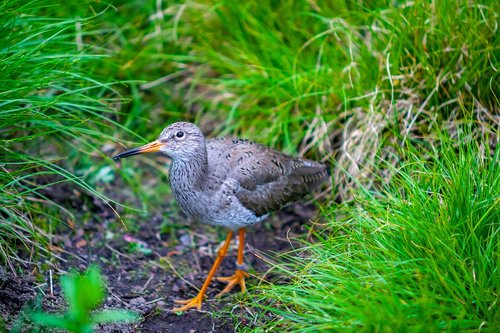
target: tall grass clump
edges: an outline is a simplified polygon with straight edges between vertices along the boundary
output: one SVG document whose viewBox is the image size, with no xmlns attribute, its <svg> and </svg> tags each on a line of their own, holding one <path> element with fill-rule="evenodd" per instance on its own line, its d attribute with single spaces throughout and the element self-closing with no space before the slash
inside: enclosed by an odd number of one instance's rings
<svg viewBox="0 0 500 333">
<path fill-rule="evenodd" d="M 113 9 L 105 12 L 100 18 L 106 33 L 89 36 L 92 41 L 106 49 L 114 65 L 102 66 L 98 71 L 107 76 L 144 82 L 130 85 L 130 96 L 134 97 L 129 110 L 117 116 L 120 123 L 145 136 L 158 132 L 165 123 L 181 119 L 196 122 L 208 133 L 244 136 L 292 153 L 315 155 L 326 160 L 336 157 L 340 164 L 366 186 L 373 186 L 375 153 L 381 144 L 387 157 L 393 156 L 393 147 L 401 145 L 393 134 L 399 134 L 402 142 L 419 140 L 422 135 L 444 125 L 453 134 L 455 125 L 469 116 L 461 112 L 468 109 L 475 121 L 474 136 L 483 140 L 489 124 L 498 120 L 498 73 L 498 3 L 489 1 L 438 2 L 425 0 L 396 3 L 381 0 L 365 2 L 343 1 L 236 1 L 205 0 L 199 1 L 156 2 L 134 1 L 113 3 Z M 343 173 L 336 171 L 338 194 L 344 200 L 352 199 L 348 190 L 359 185 Z M 426 140 L 432 144 L 433 136 L 429 135 Z"/>
<path fill-rule="evenodd" d="M 221 118 L 225 121 L 216 127 L 222 131 L 239 131 L 290 151 L 304 149 L 313 141 L 323 154 L 331 151 L 344 136 L 345 147 L 355 160 L 372 157 L 373 139 L 362 141 L 356 129 L 375 133 L 383 138 L 392 134 L 394 128 L 411 139 L 434 124 L 454 117 L 463 118 L 460 107 L 473 111 L 479 121 L 491 121 L 486 110 L 498 107 L 498 99 L 494 92 L 499 90 L 498 77 L 498 3 L 487 1 L 471 2 L 467 1 L 439 2 L 421 0 L 412 2 L 373 1 L 365 2 L 341 1 L 251 1 L 241 2 L 216 0 L 173 4 L 149 17 L 163 38 L 179 45 L 177 50 L 171 48 L 171 70 L 174 74 L 163 89 L 173 90 L 184 99 L 186 108 L 197 111 L 210 118 Z"/>
<path fill-rule="evenodd" d="M 481 154 L 481 147 L 467 136 L 458 134 L 461 142 L 457 144 L 447 136 L 441 136 L 442 143 L 441 151 L 408 145 L 407 160 L 397 168 L 387 166 L 395 176 L 378 191 L 360 190 L 356 196 L 357 205 L 347 204 L 338 208 L 325 208 L 324 213 L 331 218 L 325 233 L 318 235 L 319 240 L 303 249 L 302 254 L 291 256 L 292 263 L 283 272 L 291 282 L 284 285 L 265 286 L 257 305 L 253 305 L 256 316 L 264 309 L 278 316 L 264 324 L 263 331 L 280 328 L 295 332 L 421 332 L 496 331 L 500 322 L 498 303 L 498 260 L 500 237 L 500 212 L 498 208 L 500 199 L 500 150 L 497 145 L 493 156 Z"/>
<path fill-rule="evenodd" d="M 55 226 L 55 222 L 72 220 L 71 211 L 62 202 L 56 203 L 51 199 L 51 186 L 68 181 L 72 183 L 72 189 L 78 189 L 102 200 L 108 200 L 86 182 L 84 176 L 75 174 L 75 170 L 90 156 L 98 156 L 102 162 L 105 155 L 101 150 L 104 144 L 113 140 L 109 128 L 118 126 L 113 120 L 116 106 L 121 100 L 112 83 L 105 83 L 92 73 L 102 62 L 104 57 L 97 55 L 97 51 L 85 43 L 87 34 L 92 34 L 95 17 L 85 18 L 56 18 L 48 13 L 60 7 L 49 1 L 1 1 L 0 6 L 0 28 L 2 32 L 0 40 L 0 109 L 0 263 L 9 265 L 15 271 L 15 265 L 29 262 L 38 255 L 47 255 L 49 242 L 47 231 Z M 96 163 L 93 173 L 98 174 L 99 168 L 103 164 Z M 20 251 L 30 253 L 28 257 L 19 255 Z"/>
</svg>

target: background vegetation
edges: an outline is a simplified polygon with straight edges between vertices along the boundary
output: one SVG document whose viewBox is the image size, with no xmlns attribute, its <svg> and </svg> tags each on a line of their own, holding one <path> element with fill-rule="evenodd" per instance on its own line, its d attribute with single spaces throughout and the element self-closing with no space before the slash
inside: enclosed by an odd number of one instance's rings
<svg viewBox="0 0 500 333">
<path fill-rule="evenodd" d="M 64 4 L 46 0 L 0 2 L 0 218 L 0 256 L 2 263 L 18 273 L 43 257 L 56 264 L 50 241 L 56 229 L 87 219 L 91 215 L 50 194 L 53 187 L 64 182 L 68 191 L 78 191 L 87 201 L 97 200 L 130 217 L 144 214 L 168 189 L 156 191 L 150 183 L 140 184 L 146 171 L 166 177 L 164 169 L 154 162 L 142 168 L 116 168 L 109 157 L 123 145 L 141 144 L 156 137 L 165 124 L 181 119 L 198 123 L 207 134 L 244 136 L 285 151 L 328 161 L 334 167 L 332 193 L 319 208 L 327 225 L 316 235 L 317 241 L 288 256 L 291 264 L 278 266 L 291 281 L 283 285 L 258 286 L 244 303 L 257 326 L 240 330 L 264 330 L 277 327 L 292 331 L 416 331 L 497 330 L 500 324 L 498 308 L 499 195 L 500 181 L 498 137 L 499 123 L 499 4 L 494 1 L 249 1 L 169 1 L 92 1 Z M 115 187 L 124 179 L 133 191 L 117 202 Z M 132 219 L 125 219 L 133 231 Z"/>
</svg>

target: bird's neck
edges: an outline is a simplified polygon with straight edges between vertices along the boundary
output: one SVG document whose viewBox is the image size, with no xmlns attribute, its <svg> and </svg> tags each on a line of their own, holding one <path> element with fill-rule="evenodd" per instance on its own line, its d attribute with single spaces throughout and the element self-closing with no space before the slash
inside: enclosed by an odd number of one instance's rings
<svg viewBox="0 0 500 333">
<path fill-rule="evenodd" d="M 207 153 L 205 148 L 197 153 L 199 154 L 194 155 L 189 159 L 174 159 L 171 164 L 170 171 L 170 183 L 173 191 L 179 193 L 180 193 L 186 190 L 194 191 L 201 188 L 203 182 L 206 178 L 208 167 Z"/>
</svg>

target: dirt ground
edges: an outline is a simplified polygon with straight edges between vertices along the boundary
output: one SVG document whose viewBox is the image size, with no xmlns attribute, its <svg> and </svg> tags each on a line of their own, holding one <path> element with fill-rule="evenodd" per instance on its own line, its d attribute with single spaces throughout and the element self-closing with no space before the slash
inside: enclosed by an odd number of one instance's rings
<svg viewBox="0 0 500 333">
<path fill-rule="evenodd" d="M 47 265 L 39 264 L 15 276 L 5 268 L 0 267 L 0 314 L 9 326 L 17 324 L 29 331 L 30 326 L 23 318 L 22 311 L 41 301 L 44 311 L 59 312 L 66 307 L 55 276 L 73 268 L 83 271 L 91 264 L 97 264 L 101 269 L 106 281 L 108 294 L 103 308 L 130 309 L 141 313 L 142 321 L 131 325 L 108 325 L 99 327 L 98 332 L 234 332 L 236 325 L 253 326 L 243 303 L 238 302 L 239 286 L 221 299 L 213 298 L 225 285 L 213 280 L 207 293 L 208 298 L 203 304 L 202 311 L 190 310 L 180 315 L 170 312 L 175 305 L 174 300 L 192 298 L 201 286 L 225 237 L 225 230 L 190 222 L 174 210 L 168 220 L 177 221 L 183 226 L 163 233 L 161 227 L 165 216 L 169 216 L 169 212 L 155 212 L 142 223 L 139 230 L 133 233 L 122 228 L 109 228 L 110 224 L 117 224 L 113 211 L 98 203 L 93 209 L 95 218 L 84 225 L 62 228 L 53 239 L 54 250 L 63 260 L 57 261 L 57 269 L 53 271 L 53 291 L 50 290 L 50 272 Z M 256 286 L 262 277 L 267 281 L 279 281 L 279 275 L 267 274 L 269 267 L 261 257 L 290 250 L 293 246 L 289 239 L 307 232 L 306 225 L 316 215 L 314 206 L 296 203 L 273 215 L 267 221 L 248 229 L 245 261 L 251 274 L 246 286 Z M 216 276 L 229 276 L 234 272 L 237 242 L 235 237 L 228 255 L 217 272 Z M 163 209 L 172 209 L 168 203 Z"/>
</svg>

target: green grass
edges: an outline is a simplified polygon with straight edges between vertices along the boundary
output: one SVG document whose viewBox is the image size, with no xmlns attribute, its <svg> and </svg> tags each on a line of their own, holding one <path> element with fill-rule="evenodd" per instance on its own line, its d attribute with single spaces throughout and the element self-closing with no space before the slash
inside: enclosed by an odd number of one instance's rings
<svg viewBox="0 0 500 333">
<path fill-rule="evenodd" d="M 121 1 L 66 4 L 49 0 L 24 1 L 0 1 L 0 185 L 0 262 L 17 272 L 50 255 L 51 236 L 67 224 L 92 222 L 94 218 L 53 195 L 58 191 L 78 191 L 93 199 L 103 200 L 128 217 L 124 221 L 133 232 L 150 207 L 158 207 L 169 188 L 154 185 L 166 182 L 165 168 L 155 160 L 131 160 L 119 170 L 109 157 L 123 145 L 129 147 L 154 139 L 166 124 L 179 120 L 194 121 L 211 135 L 237 135 L 282 149 L 334 164 L 332 197 L 343 201 L 342 205 L 330 204 L 328 199 L 319 207 L 328 227 L 317 234 L 320 240 L 288 260 L 295 265 L 282 265 L 294 278 L 289 284 L 266 287 L 249 309 L 270 328 L 293 330 L 416 331 L 493 330 L 498 326 L 498 279 L 498 187 L 499 41 L 498 25 L 500 6 L 496 1 L 245 1 Z M 118 197 L 114 190 L 124 182 L 130 193 Z M 144 175 L 160 178 L 157 182 L 143 184 Z M 109 226 L 122 228 L 121 222 Z"/>
<path fill-rule="evenodd" d="M 340 331 L 373 332 L 497 331 L 500 320 L 498 305 L 498 271 L 500 204 L 500 166 L 498 162 L 500 151 L 497 145 L 493 156 L 481 156 L 479 146 L 461 133 L 458 146 L 449 137 L 443 136 L 441 150 L 424 150 L 420 147 L 405 147 L 407 158 L 398 168 L 387 165 L 394 179 L 376 191 L 367 189 L 357 192 L 356 205 L 346 204 L 339 207 L 324 207 L 324 214 L 329 217 L 327 230 L 316 234 L 319 240 L 288 256 L 289 263 L 277 267 L 291 282 L 284 285 L 273 284 L 256 288 L 258 302 L 252 299 L 250 306 L 258 319 L 262 309 L 277 315 L 275 320 L 265 322 L 257 331 L 271 331 L 279 329 L 296 332 Z"/>
<path fill-rule="evenodd" d="M 0 262 L 8 264 L 14 271 L 17 264 L 29 262 L 39 254 L 47 256 L 48 231 L 61 221 L 74 220 L 74 211 L 60 205 L 46 196 L 44 191 L 62 182 L 70 181 L 73 187 L 101 200 L 111 202 L 95 186 L 101 179 L 95 179 L 90 185 L 87 177 L 78 176 L 89 155 L 100 159 L 93 173 L 98 175 L 105 159 L 110 162 L 101 148 L 105 143 L 115 142 L 111 131 L 107 130 L 111 127 L 124 132 L 129 130 L 112 120 L 117 112 L 113 104 L 124 102 L 115 88 L 117 82 L 109 81 L 105 82 L 96 75 L 88 72 L 90 67 L 103 65 L 105 58 L 95 52 L 91 46 L 79 48 L 77 41 L 77 26 L 86 27 L 93 19 L 61 19 L 43 15 L 43 11 L 50 9 L 46 2 L 34 1 L 27 3 L 11 1 L 2 1 L 0 7 L 0 27 L 3 32 L 0 41 L 0 69 L 2 73 L 0 81 L 0 153 L 2 157 L 2 165 L 0 169 L 0 219 Z M 31 254 L 29 258 L 20 258 L 17 253 L 22 248 Z"/>
<path fill-rule="evenodd" d="M 375 1 L 360 5 L 353 2 L 335 1 L 313 5 L 305 1 L 251 2 L 244 5 L 229 1 L 211 1 L 201 4 L 188 3 L 180 9 L 174 5 L 170 7 L 176 30 L 171 33 L 178 37 L 180 43 L 189 43 L 192 57 L 180 62 L 197 67 L 192 82 L 185 91 L 190 104 L 200 103 L 202 110 L 223 112 L 227 117 L 222 127 L 229 131 L 241 131 L 293 152 L 304 137 L 294 133 L 304 133 L 315 119 L 326 124 L 329 133 L 335 133 L 335 127 L 345 123 L 347 118 L 356 117 L 355 108 L 374 106 L 377 112 L 387 117 L 399 117 L 418 114 L 415 110 L 401 110 L 398 101 L 408 101 L 418 109 L 427 97 L 432 99 L 431 105 L 422 111 L 434 113 L 442 121 L 454 110 L 460 108 L 460 103 L 471 105 L 474 97 L 484 107 L 491 108 L 499 103 L 492 91 L 498 91 L 498 74 L 493 68 L 497 62 L 498 38 L 495 32 L 495 20 L 499 17 L 494 6 L 472 5 L 462 2 L 432 4 L 426 1 L 417 1 L 412 5 L 390 8 L 385 1 Z M 465 85 L 470 86 L 471 94 L 465 94 Z M 206 94 L 221 96 L 218 98 L 207 98 Z M 167 20 L 167 29 L 172 27 Z"/>
</svg>

